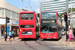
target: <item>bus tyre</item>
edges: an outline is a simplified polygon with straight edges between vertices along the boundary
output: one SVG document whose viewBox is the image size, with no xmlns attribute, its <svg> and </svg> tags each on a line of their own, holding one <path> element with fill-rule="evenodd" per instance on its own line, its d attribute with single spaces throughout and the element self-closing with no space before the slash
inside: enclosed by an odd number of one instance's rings
<svg viewBox="0 0 75 50">
<path fill-rule="evenodd" d="M 21 41 L 24 41 L 26 39 L 21 39 Z"/>
<path fill-rule="evenodd" d="M 58 41 L 59 40 L 63 37 L 59 37 Z"/>
</svg>

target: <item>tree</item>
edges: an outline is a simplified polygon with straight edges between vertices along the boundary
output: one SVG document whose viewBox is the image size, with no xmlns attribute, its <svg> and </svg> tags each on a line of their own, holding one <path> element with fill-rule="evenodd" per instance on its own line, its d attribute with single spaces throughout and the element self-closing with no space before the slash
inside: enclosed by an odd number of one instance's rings
<svg viewBox="0 0 75 50">
<path fill-rule="evenodd" d="M 62 17 L 62 14 L 63 16 L 66 11 L 65 12 L 60 14 L 59 16 Z M 71 12 L 71 8 L 69 8 L 68 11 L 69 14 Z M 72 12 L 74 12 L 75 10 L 75 8 L 72 8 Z"/>
</svg>

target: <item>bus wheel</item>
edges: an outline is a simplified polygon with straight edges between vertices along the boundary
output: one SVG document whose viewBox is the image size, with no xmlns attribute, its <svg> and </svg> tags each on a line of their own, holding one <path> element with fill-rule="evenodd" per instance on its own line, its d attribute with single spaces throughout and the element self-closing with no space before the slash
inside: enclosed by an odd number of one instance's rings
<svg viewBox="0 0 75 50">
<path fill-rule="evenodd" d="M 57 40 L 59 40 L 63 37 L 61 37 Z"/>
<path fill-rule="evenodd" d="M 63 37 L 58 38 L 61 39 Z"/>
<path fill-rule="evenodd" d="M 21 39 L 21 41 L 24 41 L 26 39 Z"/>
</svg>

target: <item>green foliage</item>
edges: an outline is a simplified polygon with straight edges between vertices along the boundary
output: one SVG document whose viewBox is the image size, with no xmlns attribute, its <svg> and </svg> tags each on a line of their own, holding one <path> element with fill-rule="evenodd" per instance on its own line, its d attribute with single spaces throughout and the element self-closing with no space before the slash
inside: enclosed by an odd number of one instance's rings
<svg viewBox="0 0 75 50">
<path fill-rule="evenodd" d="M 61 17 L 64 13 L 61 13 L 59 16 Z"/>
<path fill-rule="evenodd" d="M 69 8 L 68 11 L 69 14 L 71 12 L 71 8 Z M 62 13 L 58 16 L 62 17 L 62 16 L 65 12 L 63 13 Z M 75 8 L 72 8 L 72 12 L 75 11 Z"/>
<path fill-rule="evenodd" d="M 75 11 L 75 8 L 72 8 L 72 11 Z"/>
</svg>

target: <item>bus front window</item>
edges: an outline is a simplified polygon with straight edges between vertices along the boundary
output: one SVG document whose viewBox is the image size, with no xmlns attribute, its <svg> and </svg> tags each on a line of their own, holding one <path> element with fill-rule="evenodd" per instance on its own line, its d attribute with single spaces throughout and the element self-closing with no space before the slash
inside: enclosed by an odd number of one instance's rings
<svg viewBox="0 0 75 50">
<path fill-rule="evenodd" d="M 21 20 L 32 20 L 33 18 L 33 13 L 22 13 L 21 16 Z"/>
<path fill-rule="evenodd" d="M 57 31 L 56 25 L 51 25 L 53 26 L 49 26 L 49 33 L 53 33 Z"/>
<path fill-rule="evenodd" d="M 48 33 L 48 27 L 46 25 L 41 27 L 41 32 L 46 33 Z"/>
<path fill-rule="evenodd" d="M 44 33 L 53 33 L 57 31 L 56 25 L 42 25 L 41 28 L 41 32 Z"/>
</svg>

